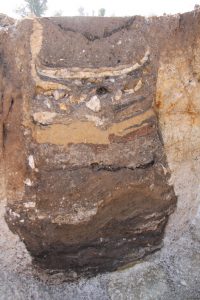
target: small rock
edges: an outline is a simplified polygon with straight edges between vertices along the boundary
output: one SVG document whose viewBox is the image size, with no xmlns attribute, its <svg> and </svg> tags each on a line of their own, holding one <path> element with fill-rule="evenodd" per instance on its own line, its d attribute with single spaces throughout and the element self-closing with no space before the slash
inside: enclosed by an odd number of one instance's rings
<svg viewBox="0 0 200 300">
<path fill-rule="evenodd" d="M 86 106 L 91 110 L 95 112 L 99 112 L 101 109 L 101 104 L 99 98 L 97 96 L 93 96 L 87 103 L 86 101 Z"/>
<path fill-rule="evenodd" d="M 85 101 L 87 97 L 87 95 L 86 94 L 82 94 L 79 99 L 79 103 L 81 103 Z"/>
<path fill-rule="evenodd" d="M 57 113 L 52 112 L 44 111 L 42 112 L 38 112 L 33 114 L 33 118 L 35 122 L 43 125 L 48 125 L 52 123 L 54 118 L 55 118 L 56 114 Z"/>
<path fill-rule="evenodd" d="M 154 184 L 151 184 L 150 187 L 151 192 L 154 188 Z"/>
<path fill-rule="evenodd" d="M 180 283 L 181 285 L 186 286 L 187 286 L 187 282 L 186 284 L 185 280 L 181 280 Z"/>
<path fill-rule="evenodd" d="M 26 128 L 24 131 L 24 136 L 26 136 L 30 134 L 30 130 Z"/>
<path fill-rule="evenodd" d="M 47 98 L 44 102 L 45 105 L 50 109 L 51 108 L 51 104 L 49 100 Z"/>
<path fill-rule="evenodd" d="M 141 88 L 142 84 L 141 78 L 138 82 L 138 79 L 132 79 L 130 80 L 126 83 L 124 87 L 124 91 L 129 94 L 131 94 L 137 91 Z"/>
<path fill-rule="evenodd" d="M 96 116 L 92 115 L 86 115 L 85 118 L 86 116 L 87 120 L 94 122 L 96 126 L 101 126 L 105 123 L 106 119 L 104 118 L 100 118 Z"/>
<path fill-rule="evenodd" d="M 131 94 L 135 92 L 135 90 L 133 89 L 128 89 L 124 91 L 128 94 Z"/>
<path fill-rule="evenodd" d="M 29 202 L 24 203 L 25 208 L 35 208 L 36 204 L 37 203 L 31 201 Z"/>
<path fill-rule="evenodd" d="M 142 81 L 140 79 L 134 89 L 135 93 L 136 92 L 142 87 Z"/>
<path fill-rule="evenodd" d="M 45 91 L 44 94 L 46 96 L 52 96 L 53 95 L 53 91 L 51 90 L 47 90 L 49 91 Z"/>
<path fill-rule="evenodd" d="M 31 168 L 31 169 L 35 169 L 35 164 L 33 155 L 29 155 L 28 159 L 28 163 Z"/>
<path fill-rule="evenodd" d="M 25 185 L 30 186 L 32 186 L 32 183 L 30 179 L 28 178 L 26 178 L 25 182 L 24 180 Z"/>
<path fill-rule="evenodd" d="M 148 60 L 150 55 L 150 51 L 148 50 L 145 54 L 145 55 L 140 61 L 140 62 L 143 66 Z"/>
<path fill-rule="evenodd" d="M 78 86 L 82 86 L 82 84 L 81 80 L 76 79 L 75 81 L 74 79 L 74 84 Z"/>
<path fill-rule="evenodd" d="M 117 91 L 114 97 L 116 101 L 119 101 L 121 99 L 122 95 L 122 91 L 121 90 L 117 90 Z"/>
<path fill-rule="evenodd" d="M 59 100 L 65 97 L 66 93 L 66 91 L 62 90 L 55 90 L 53 94 L 53 95 L 55 99 L 55 100 Z"/>
<path fill-rule="evenodd" d="M 60 103 L 59 106 L 60 110 L 62 110 L 67 111 L 68 109 L 65 103 Z"/>
</svg>

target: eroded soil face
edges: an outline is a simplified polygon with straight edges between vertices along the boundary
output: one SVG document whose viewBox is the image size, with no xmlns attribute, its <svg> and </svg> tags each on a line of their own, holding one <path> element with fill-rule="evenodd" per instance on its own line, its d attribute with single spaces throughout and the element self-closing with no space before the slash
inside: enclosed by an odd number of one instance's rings
<svg viewBox="0 0 200 300">
<path fill-rule="evenodd" d="M 175 39 L 180 20 L 176 18 L 134 18 L 47 18 L 21 21 L 13 30 L 12 26 L 0 32 L 1 84 L 2 119 L 1 124 L 1 146 L 5 168 L 7 203 L 6 219 L 10 229 L 19 235 L 36 261 L 45 267 L 59 269 L 71 268 L 81 272 L 88 270 L 93 272 L 111 270 L 130 262 L 135 261 L 160 248 L 166 223 L 176 204 L 176 198 L 173 188 L 168 182 L 170 175 L 158 119 L 159 101 L 154 106 L 160 55 L 170 39 Z"/>
</svg>

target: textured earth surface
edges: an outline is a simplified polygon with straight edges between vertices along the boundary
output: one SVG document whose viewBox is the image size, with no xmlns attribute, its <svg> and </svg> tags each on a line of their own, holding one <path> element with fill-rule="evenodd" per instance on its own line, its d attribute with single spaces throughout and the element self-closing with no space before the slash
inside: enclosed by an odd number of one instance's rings
<svg viewBox="0 0 200 300">
<path fill-rule="evenodd" d="M 128 263 L 135 261 L 160 248 L 166 223 L 176 204 L 176 198 L 173 185 L 169 184 L 170 172 L 167 162 L 155 103 L 157 78 L 159 69 L 159 57 L 168 38 L 173 36 L 178 21 L 174 18 L 171 24 L 169 19 L 146 19 L 142 17 L 122 18 L 97 18 L 54 18 L 26 19 L 16 25 L 7 26 L 8 30 L 1 30 L 1 58 L 2 146 L 5 169 L 5 182 L 7 205 L 6 219 L 11 230 L 19 235 L 37 263 L 48 268 L 59 269 L 73 269 L 78 272 L 98 272 L 114 270 Z M 155 40 L 156 28 L 160 26 L 160 34 Z"/>
<path fill-rule="evenodd" d="M 0 262 L 1 266 L 0 273 L 0 299 L 72 299 L 76 300 L 83 299 L 113 299 L 126 300 L 160 299 L 164 300 L 173 299 L 196 300 L 200 298 L 200 237 L 199 233 L 200 221 L 199 209 L 200 203 L 200 198 L 193 194 L 191 199 L 186 200 L 184 196 L 179 203 L 176 212 L 172 216 L 167 226 L 164 246 L 161 251 L 147 258 L 142 262 L 114 272 L 101 275 L 91 278 L 76 278 L 76 273 L 58 273 L 50 271 L 45 272 L 34 268 L 31 263 L 31 259 L 24 245 L 17 236 L 11 233 L 4 219 L 5 208 L 6 202 L 3 198 L 3 192 L 0 204 L 1 219 L 0 224 Z M 190 176 L 190 181 L 186 180 L 183 189 L 187 189 L 193 181 L 192 190 L 196 189 L 199 182 L 198 176 L 200 164 L 193 165 L 193 170 L 191 170 L 191 165 L 187 163 L 181 166 L 179 170 L 179 177 L 183 172 Z"/>
<path fill-rule="evenodd" d="M 167 183 L 173 187 L 177 200 L 177 207 L 170 217 L 166 227 L 163 242 L 163 247 L 155 253 L 119 268 L 114 272 L 106 273 L 89 278 L 81 277 L 74 271 L 43 270 L 33 265 L 30 256 L 25 247 L 23 242 L 9 230 L 4 218 L 5 210 L 7 205 L 3 172 L 1 177 L 0 228 L 0 299 L 165 299 L 200 299 L 200 190 L 199 185 L 200 175 L 200 84 L 199 80 L 200 68 L 200 55 L 199 32 L 200 15 L 197 11 L 192 13 L 170 17 L 146 19 L 137 19 L 137 23 L 150 24 L 154 30 L 151 37 L 143 31 L 142 37 L 148 38 L 148 42 L 155 37 L 153 60 L 157 69 L 152 101 L 159 130 L 161 145 L 159 143 L 160 154 L 164 153 L 163 168 L 164 173 L 170 172 L 165 178 Z M 40 58 L 43 65 L 51 63 L 51 65 L 45 68 L 40 65 L 38 71 L 45 76 L 56 76 L 52 72 L 51 68 L 59 65 L 55 53 L 40 52 Z M 14 137 L 18 131 L 14 131 L 10 141 L 15 140 L 16 153 L 12 151 L 7 152 L 10 159 L 9 168 L 13 167 L 12 162 L 16 165 L 16 160 L 20 164 L 24 154 L 20 153 L 21 149 L 20 138 L 16 141 Z M 55 116 L 51 114 L 38 114 L 37 109 L 33 117 L 36 125 L 41 122 L 42 126 L 49 126 Z M 94 98 L 86 104 L 95 111 L 99 112 L 99 102 Z M 42 133 L 39 126 L 36 136 L 39 141 L 46 141 L 47 135 Z M 17 57 L 21 71 L 26 62 L 20 65 L 22 52 L 27 46 L 23 45 Z M 95 32 L 88 36 L 89 28 L 86 33 L 86 40 L 99 40 Z M 12 186 L 19 187 L 20 180 L 25 180 L 19 176 L 16 180 L 12 179 Z M 8 81 L 6 90 L 8 97 L 14 92 Z M 2 26 L 2 30 L 6 32 L 10 21 L 14 27 L 12 20 L 6 20 L 6 24 Z M 29 157 L 29 166 L 35 168 L 33 158 Z M 17 93 L 13 96 L 16 101 L 20 101 L 21 95 Z M 6 122 L 7 127 L 3 135 L 9 133 L 9 122 Z M 12 78 L 11 70 L 3 66 L 3 70 L 8 72 Z M 33 178 L 27 178 L 26 185 L 30 185 Z M 33 36 L 32 43 L 37 41 L 39 45 L 41 41 Z M 135 84 L 132 92 L 139 92 L 140 83 L 135 91 Z M 12 112 L 12 99 L 7 109 Z M 61 77 L 67 75 L 63 71 L 57 74 Z M 32 21 L 26 21 L 31 31 Z M 121 93 L 115 94 L 115 99 L 120 99 Z M 63 139 L 57 136 L 55 140 L 59 143 Z M 86 58 L 86 66 L 93 57 Z M 105 34 L 105 39 L 110 31 L 109 27 Z M 61 101 L 61 109 L 67 105 Z M 18 113 L 15 117 L 15 121 L 19 122 Z M 160 39 L 163 41 L 162 45 L 156 42 Z M 124 56 L 124 60 L 129 57 L 129 53 Z M 58 93 L 53 96 L 59 100 Z M 70 77 L 75 73 L 71 69 Z M 18 90 L 17 81 L 14 90 Z M 121 28 L 125 33 L 128 28 Z M 32 51 L 32 56 L 39 54 Z M 31 60 L 31 52 L 30 59 L 27 59 L 27 65 Z M 106 92 L 102 88 L 99 93 Z M 111 67 L 114 62 L 111 57 Z M 43 20 L 44 24 L 50 20 Z M 76 28 L 76 21 L 72 24 Z M 166 32 L 165 39 L 162 32 Z M 21 199 L 20 192 L 17 196 Z M 8 51 L 14 51 L 8 47 Z M 159 59 L 155 56 L 159 53 Z M 95 119 L 98 125 L 99 119 Z M 105 141 L 105 135 L 101 138 Z M 53 133 L 50 138 L 54 139 Z M 71 32 L 68 25 L 67 30 Z M 80 32 L 81 38 L 84 34 Z M 138 60 L 142 59 L 140 54 Z M 37 28 L 38 23 L 34 23 Z M 128 23 L 128 27 L 133 24 Z M 40 27 L 35 29 L 40 31 Z M 55 57 L 55 62 L 51 59 Z M 13 39 L 15 35 L 13 30 Z"/>
</svg>

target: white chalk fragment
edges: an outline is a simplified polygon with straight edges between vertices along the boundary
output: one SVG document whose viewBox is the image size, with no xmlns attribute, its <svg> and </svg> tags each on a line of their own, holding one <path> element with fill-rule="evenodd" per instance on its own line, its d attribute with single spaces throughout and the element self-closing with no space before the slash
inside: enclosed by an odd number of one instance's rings
<svg viewBox="0 0 200 300">
<path fill-rule="evenodd" d="M 28 202 L 24 203 L 25 208 L 35 208 L 36 204 L 35 202 Z"/>
<path fill-rule="evenodd" d="M 28 178 L 26 178 L 25 182 L 24 180 L 25 185 L 30 186 L 34 185 L 33 184 L 32 181 Z"/>
<path fill-rule="evenodd" d="M 94 96 L 87 102 L 86 101 L 86 106 L 91 110 L 95 112 L 99 112 L 101 109 L 101 104 L 99 99 L 96 95 Z"/>
<path fill-rule="evenodd" d="M 29 155 L 28 159 L 28 163 L 31 168 L 31 169 L 35 169 L 35 164 L 33 155 Z"/>
</svg>

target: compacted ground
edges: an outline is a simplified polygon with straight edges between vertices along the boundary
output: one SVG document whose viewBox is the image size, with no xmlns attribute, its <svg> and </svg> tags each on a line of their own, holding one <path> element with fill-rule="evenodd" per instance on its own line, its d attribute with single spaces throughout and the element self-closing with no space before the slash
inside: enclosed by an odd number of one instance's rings
<svg viewBox="0 0 200 300">
<path fill-rule="evenodd" d="M 142 247 L 135 262 L 127 264 L 113 272 L 105 272 L 95 276 L 86 277 L 66 268 L 64 272 L 60 270 L 43 270 L 33 264 L 31 257 L 20 238 L 9 230 L 5 218 L 6 206 L 13 205 L 13 199 L 19 205 L 21 194 L 16 192 L 16 188 L 32 185 L 32 181 L 27 177 L 16 175 L 23 171 L 20 162 L 25 162 L 19 133 L 24 128 L 16 111 L 17 103 L 21 105 L 22 94 L 25 100 L 30 99 L 29 95 L 32 91 L 26 81 L 29 68 L 37 85 L 46 88 L 45 79 L 49 73 L 53 79 L 50 88 L 54 88 L 54 65 L 52 60 L 50 68 L 38 66 L 37 71 L 41 73 L 42 79 L 38 77 L 33 62 L 37 60 L 37 56 L 42 44 L 41 35 L 41 27 L 37 20 L 24 22 L 31 27 L 26 29 L 25 44 L 18 44 L 20 50 L 14 60 L 12 44 L 6 43 L 7 26 L 11 23 L 12 41 L 19 34 L 11 20 L 5 19 L 8 23 L 2 25 L 3 38 L 2 49 L 6 44 L 8 53 L 4 50 L 1 57 L 2 61 L 7 57 L 8 64 L 2 63 L 2 77 L 7 80 L 0 80 L 0 86 L 4 92 L 4 98 L 9 100 L 5 107 L 8 114 L 2 109 L 4 115 L 3 134 L 0 138 L 1 146 L 7 159 L 5 169 L 0 171 L 0 277 L 0 299 L 87 299 L 140 300 L 159 299 L 164 300 L 175 299 L 179 300 L 200 299 L 200 190 L 199 186 L 200 178 L 200 103 L 199 99 L 200 91 L 200 60 L 199 25 L 200 15 L 198 11 L 187 14 L 163 18 L 145 20 L 139 17 L 133 20 L 141 20 L 147 30 L 145 36 L 143 31 L 138 32 L 138 25 L 132 31 L 137 33 L 138 37 L 143 36 L 145 45 L 149 37 L 149 24 L 153 24 L 150 41 L 154 52 L 148 50 L 143 58 L 139 55 L 137 59 L 141 59 L 139 67 L 150 57 L 151 65 L 157 67 L 157 71 L 152 73 L 152 82 L 145 77 L 147 96 L 152 90 L 152 98 L 147 101 L 153 114 L 156 132 L 159 128 L 159 146 L 156 150 L 161 157 L 157 162 L 163 169 L 161 173 L 166 174 L 168 166 L 171 174 L 164 181 L 172 187 L 177 200 L 177 206 L 171 213 L 164 234 L 163 244 L 160 250 L 147 256 L 140 261 L 146 252 Z M 51 119 L 46 117 L 57 115 L 57 111 L 44 114 L 38 114 L 37 99 L 33 101 L 36 110 L 31 120 L 34 124 L 32 130 L 37 125 L 35 133 L 40 144 L 54 144 L 54 134 L 44 134 L 41 126 L 50 125 Z M 69 134 L 74 127 L 67 126 L 57 137 L 57 143 L 61 143 L 64 137 L 74 143 L 74 137 L 78 138 L 77 143 L 81 144 L 82 136 Z M 24 219 L 19 219 L 18 225 L 13 223 L 10 218 L 9 227 L 13 224 L 15 228 L 22 228 L 24 223 L 27 234 L 21 237 L 29 241 L 29 232 L 33 234 L 38 233 L 37 226 L 27 227 Z M 171 40 L 165 39 L 165 44 L 160 52 L 160 43 L 154 43 L 154 35 L 159 42 L 163 39 L 162 30 L 169 33 Z M 92 116 L 92 129 L 99 133 L 95 126 L 102 126 L 102 119 L 90 115 L 90 121 Z M 58 223 L 76 221 L 76 215 L 72 210 L 66 219 L 58 219 Z M 34 32 L 31 36 L 32 48 L 24 62 L 24 52 L 29 46 L 29 32 Z M 23 85 L 16 80 L 10 81 L 15 74 L 24 74 Z M 98 36 L 86 34 L 87 46 L 92 41 L 98 41 Z M 84 111 L 90 107 L 97 113 L 99 106 L 93 106 L 89 100 L 86 107 L 82 104 Z M 34 163 L 33 156 L 29 155 L 29 166 L 37 173 Z M 25 207 L 31 209 L 36 207 L 34 202 L 25 203 L 18 208 Z M 60 103 L 60 110 L 64 110 L 63 115 L 67 115 L 67 108 L 66 103 Z M 128 27 L 119 27 L 125 37 L 131 25 L 128 23 Z M 64 68 L 55 76 L 70 76 Z M 26 111 L 28 107 L 24 100 L 24 120 L 28 121 Z M 5 173 L 7 174 L 7 197 L 3 180 Z M 30 144 L 28 138 L 30 131 L 24 131 L 28 148 Z M 117 143 L 125 140 L 115 139 L 111 136 L 111 143 Z M 93 171 L 103 166 L 96 164 L 91 164 Z M 103 37 L 104 41 L 109 36 L 110 31 L 105 31 Z M 69 73 L 72 79 L 76 70 L 72 68 Z M 11 211 L 13 219 L 18 216 L 17 211 Z M 132 94 L 142 91 L 135 88 L 130 90 Z M 16 89 L 21 89 L 21 85 L 25 87 L 20 93 L 16 93 Z M 102 141 L 107 144 L 107 136 L 103 135 Z M 45 242 L 41 238 L 44 231 L 40 231 L 40 243 Z M 75 33 L 65 27 L 70 36 Z M 80 219 L 87 217 L 86 213 L 79 215 Z M 46 45 L 47 38 L 43 40 L 45 46 L 49 46 L 51 41 Z M 121 157 L 110 155 L 111 160 Z M 18 173 L 10 172 L 15 166 Z M 122 93 L 116 93 L 115 98 L 118 99 Z M 45 64 L 44 58 L 41 51 L 41 61 Z M 97 136 L 92 134 L 92 142 L 97 143 L 93 139 Z M 34 151 L 35 155 L 39 155 L 40 151 Z M 59 32 L 63 32 L 63 28 L 59 27 Z M 17 67 L 8 69 L 8 65 Z M 70 162 L 77 158 L 72 156 Z M 50 106 L 47 100 L 44 105 Z M 77 99 L 70 97 L 72 102 Z M 113 71 L 118 73 L 118 67 Z M 86 73 L 92 70 L 84 69 Z M 132 130 L 134 125 L 127 128 Z M 79 152 L 83 153 L 84 146 Z M 68 130 L 67 138 L 64 134 Z M 30 250 L 34 245 L 30 243 Z M 148 140 L 150 135 L 146 132 Z M 132 36 L 131 42 L 135 42 Z M 138 40 L 139 46 L 142 40 Z M 42 152 L 45 158 L 46 152 Z M 35 30 L 31 29 L 34 24 Z M 105 109 L 105 113 L 110 112 Z M 151 139 L 155 143 L 156 139 Z M 26 170 L 26 165 L 22 164 Z"/>
<path fill-rule="evenodd" d="M 177 211 L 172 215 L 166 231 L 166 236 L 162 250 L 150 256 L 144 261 L 132 266 L 128 266 L 122 270 L 111 273 L 102 274 L 92 278 L 76 278 L 77 274 L 72 272 L 63 274 L 49 271 L 44 272 L 33 267 L 31 263 L 31 259 L 23 243 L 19 240 L 18 236 L 13 234 L 8 228 L 4 219 L 5 207 L 6 203 L 3 197 L 3 189 L 1 189 L 0 216 L 0 299 L 35 299 L 75 299 L 79 300 L 84 299 L 97 299 L 101 300 L 110 299 L 117 300 L 128 299 L 126 300 L 137 299 L 146 300 L 153 299 L 172 299 L 191 300 L 200 299 L 200 236 L 199 232 L 200 222 L 199 215 L 191 213 L 192 207 L 197 207 L 200 203 L 200 199 L 193 200 L 193 203 L 185 201 L 178 203 Z M 190 178 L 189 184 L 193 183 L 192 189 L 198 183 L 195 171 L 199 166 L 198 163 L 189 174 Z M 185 163 L 180 169 L 180 174 L 188 172 L 189 167 L 189 163 Z"/>
</svg>

